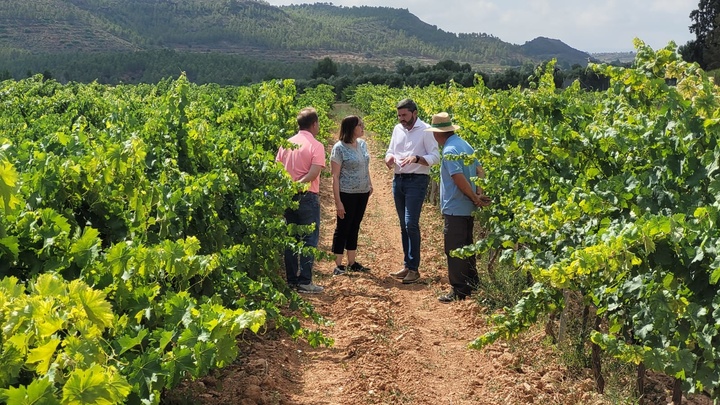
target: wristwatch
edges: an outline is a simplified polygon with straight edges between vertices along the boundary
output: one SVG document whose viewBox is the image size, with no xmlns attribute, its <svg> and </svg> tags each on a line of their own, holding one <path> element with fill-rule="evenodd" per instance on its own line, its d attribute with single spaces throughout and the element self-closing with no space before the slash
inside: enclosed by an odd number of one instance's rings
<svg viewBox="0 0 720 405">
<path fill-rule="evenodd" d="M 415 163 L 419 163 L 421 156 L 419 155 L 417 155 L 415 156 L 416 160 L 415 158 Z"/>
</svg>

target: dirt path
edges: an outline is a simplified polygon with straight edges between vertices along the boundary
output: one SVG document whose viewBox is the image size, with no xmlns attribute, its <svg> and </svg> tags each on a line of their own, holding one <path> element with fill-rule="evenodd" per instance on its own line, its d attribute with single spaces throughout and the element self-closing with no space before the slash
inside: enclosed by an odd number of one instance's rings
<svg viewBox="0 0 720 405">
<path fill-rule="evenodd" d="M 367 140 L 372 153 L 371 168 L 374 189 L 361 230 L 357 260 L 372 269 L 369 273 L 353 273 L 349 276 L 332 276 L 333 262 L 317 262 L 315 272 L 316 282 L 326 287 L 325 294 L 304 296 L 335 325 L 321 329 L 325 334 L 335 339 L 335 347 L 313 349 L 303 342 L 295 342 L 282 333 L 273 331 L 259 337 L 249 336 L 243 351 L 246 356 L 236 363 L 188 388 L 201 403 L 250 404 L 423 404 L 574 403 L 560 400 L 555 393 L 566 373 L 552 365 L 532 372 L 522 365 L 515 348 L 506 344 L 498 344 L 486 351 L 468 350 L 466 345 L 486 329 L 482 308 L 473 300 L 448 304 L 438 303 L 437 297 L 448 285 L 445 256 L 442 250 L 442 219 L 436 207 L 426 204 L 421 218 L 422 244 L 421 266 L 422 284 L 404 285 L 387 274 L 402 267 L 402 251 L 398 221 L 391 192 L 392 174 L 379 157 L 384 152 L 370 136 Z M 330 252 L 335 221 L 335 212 L 328 169 L 321 180 L 322 216 L 320 250 Z M 587 387 L 581 387 L 580 394 L 586 395 Z M 529 338 L 539 340 L 542 336 Z"/>
<path fill-rule="evenodd" d="M 371 268 L 369 273 L 332 276 L 333 262 L 316 262 L 315 281 L 326 288 L 325 294 L 304 296 L 334 325 L 320 329 L 336 341 L 332 348 L 310 348 L 306 343 L 293 341 L 281 332 L 271 331 L 259 336 L 248 336 L 242 348 L 243 356 L 234 364 L 186 387 L 189 396 L 204 404 L 330 404 L 349 405 L 372 404 L 585 404 L 628 403 L 621 400 L 599 396 L 593 392 L 594 383 L 589 370 L 580 368 L 570 371 L 555 357 L 542 332 L 528 333 L 520 339 L 507 343 L 498 343 L 483 351 L 469 350 L 467 344 L 486 330 L 486 310 L 474 300 L 444 304 L 437 302 L 437 296 L 448 288 L 446 262 L 442 247 L 442 220 L 437 208 L 426 203 L 421 220 L 422 242 L 421 283 L 406 286 L 387 275 L 402 266 L 402 250 L 398 223 L 391 192 L 392 175 L 380 158 L 384 152 L 371 136 L 367 138 L 372 153 L 371 172 L 374 188 L 362 226 L 358 250 L 358 261 Z M 329 170 L 325 170 L 321 183 L 322 216 L 320 249 L 330 253 L 335 215 Z"/>
</svg>

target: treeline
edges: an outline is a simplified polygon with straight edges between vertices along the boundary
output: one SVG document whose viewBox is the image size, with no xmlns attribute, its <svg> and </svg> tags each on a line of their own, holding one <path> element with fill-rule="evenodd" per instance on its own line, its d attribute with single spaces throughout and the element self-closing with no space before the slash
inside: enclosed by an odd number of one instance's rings
<svg viewBox="0 0 720 405">
<path fill-rule="evenodd" d="M 346 100 L 351 96 L 354 88 L 362 84 L 386 85 L 395 88 L 406 86 L 425 87 L 432 84 L 446 84 L 452 82 L 465 87 L 473 86 L 478 75 L 490 89 L 528 88 L 533 84 L 535 71 L 543 65 L 526 64 L 499 72 L 483 72 L 474 70 L 470 64 L 446 60 L 430 65 L 411 64 L 402 59 L 397 61 L 394 70 L 367 65 L 340 64 L 327 57 L 319 61 L 308 59 L 298 62 L 292 62 L 215 53 L 199 54 L 165 50 L 156 52 L 134 52 L 81 54 L 23 55 L 16 52 L 0 52 L 0 80 L 25 78 L 40 73 L 47 79 L 54 79 L 61 82 L 116 84 L 156 83 L 168 77 L 176 77 L 183 71 L 189 80 L 197 84 L 244 85 L 274 79 L 294 78 L 299 89 L 312 88 L 324 83 L 333 86 L 339 99 Z M 609 82 L 591 70 L 579 65 L 573 65 L 570 69 L 555 68 L 555 83 L 558 88 L 565 87 L 578 79 L 582 87 L 589 90 L 605 90 Z"/>
<path fill-rule="evenodd" d="M 156 83 L 165 78 L 179 76 L 183 71 L 191 82 L 199 84 L 215 83 L 223 85 L 245 85 L 278 78 L 310 78 L 313 66 L 317 63 L 311 59 L 287 61 L 272 60 L 234 54 L 177 52 L 172 50 L 160 50 L 156 51 L 91 53 L 25 54 L 15 51 L 0 51 L 0 79 L 12 78 L 19 80 L 39 73 L 63 83 L 72 82 L 88 83 L 94 81 L 104 84 L 119 84 Z"/>
<path fill-rule="evenodd" d="M 298 80 L 298 88 L 311 88 L 321 84 L 328 84 L 333 86 L 338 97 L 342 100 L 349 99 L 355 87 L 362 84 L 385 85 L 395 89 L 406 86 L 417 87 L 425 87 L 433 84 L 438 85 L 453 82 L 464 87 L 473 86 L 478 75 L 488 88 L 501 90 L 519 87 L 528 88 L 538 81 L 536 72 L 544 70 L 544 64 L 537 65 L 527 64 L 520 67 L 493 73 L 474 71 L 469 64 L 462 64 L 449 60 L 441 61 L 434 65 L 411 65 L 402 60 L 397 61 L 394 72 L 383 68 L 368 72 L 360 68 L 348 72 L 346 67 L 335 64 L 329 57 L 317 62 L 310 80 Z M 554 68 L 554 75 L 556 88 L 563 88 L 578 79 L 581 87 L 587 90 L 606 90 L 609 83 L 607 78 L 579 65 L 574 65 L 569 69 Z"/>
</svg>

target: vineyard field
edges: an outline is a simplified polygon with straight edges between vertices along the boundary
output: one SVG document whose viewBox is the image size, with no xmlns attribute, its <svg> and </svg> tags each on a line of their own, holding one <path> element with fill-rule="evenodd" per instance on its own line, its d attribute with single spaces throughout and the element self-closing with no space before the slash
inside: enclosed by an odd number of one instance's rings
<svg viewBox="0 0 720 405">
<path fill-rule="evenodd" d="M 325 140 L 334 126 L 328 114 L 337 95 L 325 84 L 299 94 L 292 80 L 270 81 L 244 88 L 193 84 L 183 75 L 151 85 L 62 84 L 37 77 L 0 83 L 0 402 L 11 404 L 107 403 L 158 404 L 166 391 L 230 364 L 240 356 L 237 337 L 275 327 L 313 347 L 332 346 L 333 339 L 319 331 L 330 322 L 289 288 L 281 278 L 281 253 L 287 246 L 300 250 L 291 234 L 309 229 L 288 227 L 282 217 L 299 188 L 275 161 L 275 153 L 296 130 L 295 114 L 308 104 L 318 109 Z M 493 328 L 467 344 L 481 350 L 502 339 L 512 339 L 539 322 L 553 323 L 580 301 L 583 344 L 591 354 L 596 390 L 603 392 L 604 383 L 600 352 L 637 367 L 639 376 L 649 369 L 675 379 L 677 395 L 696 392 L 720 399 L 720 257 L 720 144 L 720 91 L 699 67 L 682 61 L 673 45 L 654 51 L 638 40 L 635 62 L 629 68 L 595 65 L 588 67 L 611 79 L 608 91 L 586 92 L 576 83 L 562 90 L 555 87 L 552 62 L 537 69 L 531 89 L 489 90 L 479 78 L 472 88 L 455 85 L 397 89 L 363 84 L 352 93 L 352 101 L 381 145 L 397 122 L 395 104 L 405 96 L 417 101 L 422 119 L 447 110 L 485 169 L 486 178 L 476 180 L 493 199 L 493 205 L 476 213 L 484 237 L 453 254 L 479 254 L 519 272 L 530 281 L 521 300 L 489 316 Z M 374 278 L 372 287 L 382 292 L 386 281 Z M 301 317 L 322 328 L 309 329 Z M 349 286 L 350 278 L 332 282 Z M 382 251 L 386 262 L 394 252 Z"/>
<path fill-rule="evenodd" d="M 533 89 L 489 90 L 479 78 L 475 86 L 467 89 L 456 85 L 398 89 L 368 85 L 356 89 L 352 102 L 366 114 L 366 127 L 379 134 L 390 134 L 396 122 L 395 104 L 407 96 L 418 102 L 419 116 L 427 121 L 432 114 L 446 110 L 462 128 L 457 132 L 473 146 L 487 176 L 477 181 L 493 199 L 494 204 L 476 215 L 488 235 L 455 254 L 476 253 L 497 257 L 502 264 L 520 270 L 532 280 L 521 301 L 492 316 L 493 330 L 478 337 L 470 346 L 479 349 L 501 339 L 511 339 L 530 326 L 562 314 L 568 293 L 579 294 L 585 310 L 583 320 L 590 328 L 587 342 L 592 348 L 597 389 L 603 391 L 603 378 L 598 353 L 602 350 L 622 361 L 669 375 L 677 380 L 678 391 L 720 396 L 720 345 L 719 240 L 720 164 L 719 128 L 720 91 L 697 65 L 683 62 L 673 44 L 656 51 L 636 40 L 637 56 L 631 68 L 591 65 L 591 69 L 610 78 L 610 88 L 603 92 L 586 92 L 576 83 L 566 89 L 555 89 L 552 62 L 535 72 Z"/>
<path fill-rule="evenodd" d="M 293 80 L 267 82 L 249 87 L 196 86 L 182 76 L 153 85 L 111 86 L 43 81 L 41 77 L 0 83 L 0 275 L 0 326 L 0 403 L 15 404 L 40 403 L 160 403 L 161 393 L 187 378 L 197 378 L 232 362 L 238 355 L 236 339 L 243 332 L 274 326 L 315 346 L 332 344 L 332 340 L 300 325 L 298 318 L 280 310 L 289 307 L 321 324 L 325 320 L 290 290 L 279 276 L 281 251 L 293 243 L 282 215 L 299 188 L 273 159 L 276 151 L 296 129 L 295 116 L 300 107 L 315 105 L 328 129 L 328 111 L 335 97 L 331 87 L 323 85 L 298 95 Z"/>
</svg>

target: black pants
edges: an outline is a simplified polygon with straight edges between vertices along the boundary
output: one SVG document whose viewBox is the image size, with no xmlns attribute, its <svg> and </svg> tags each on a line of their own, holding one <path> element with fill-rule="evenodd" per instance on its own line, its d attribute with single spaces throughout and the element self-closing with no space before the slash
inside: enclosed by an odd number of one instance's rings
<svg viewBox="0 0 720 405">
<path fill-rule="evenodd" d="M 461 258 L 451 257 L 450 252 L 454 250 L 474 243 L 473 238 L 473 232 L 474 220 L 472 216 L 458 216 L 444 215 L 444 249 L 448 263 L 448 271 L 449 281 L 456 294 L 460 296 L 469 296 L 473 287 L 479 282 L 475 255 L 465 258 Z"/>
<path fill-rule="evenodd" d="M 369 193 L 346 193 L 340 192 L 340 199 L 345 209 L 345 215 L 342 219 L 338 217 L 335 231 L 333 237 L 333 242 L 332 249 L 334 254 L 340 255 L 344 253 L 344 250 L 357 250 L 358 238 L 360 227 L 369 199 Z"/>
</svg>

